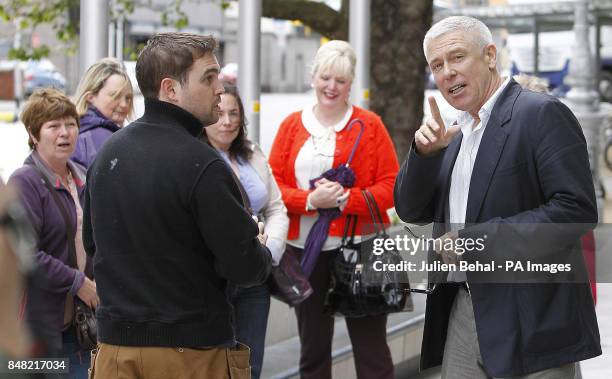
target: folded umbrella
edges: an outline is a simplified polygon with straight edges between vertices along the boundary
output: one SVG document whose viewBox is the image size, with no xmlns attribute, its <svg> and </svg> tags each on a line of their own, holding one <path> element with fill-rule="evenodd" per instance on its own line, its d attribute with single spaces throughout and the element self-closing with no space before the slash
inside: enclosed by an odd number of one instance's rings
<svg viewBox="0 0 612 379">
<path fill-rule="evenodd" d="M 318 209 L 319 217 L 313 225 L 306 239 L 301 264 L 303 270 L 308 278 L 313 270 L 322 248 L 328 236 L 331 221 L 340 216 L 341 212 L 339 208 L 335 207 L 336 208 Z M 361 128 L 347 162 L 336 167 L 328 170 L 316 178 L 310 180 L 310 189 L 315 188 L 315 183 L 322 178 L 340 183 L 344 188 L 352 188 L 355 182 L 355 174 L 350 166 L 356 150 L 362 136 L 365 126 L 361 120 L 355 119 L 346 127 L 349 132 L 354 124 L 359 123 Z"/>
</svg>

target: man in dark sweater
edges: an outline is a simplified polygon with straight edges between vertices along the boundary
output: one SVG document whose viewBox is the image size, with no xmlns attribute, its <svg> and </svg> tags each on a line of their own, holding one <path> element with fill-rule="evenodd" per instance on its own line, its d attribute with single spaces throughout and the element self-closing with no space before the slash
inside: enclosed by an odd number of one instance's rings
<svg viewBox="0 0 612 379">
<path fill-rule="evenodd" d="M 139 86 L 145 98 L 145 115 L 113 135 L 102 148 L 88 172 L 83 228 L 83 238 L 87 253 L 95 254 L 94 267 L 100 305 L 97 310 L 99 349 L 93 367 L 95 379 L 122 377 L 142 378 L 229 378 L 229 372 L 248 374 L 248 349 L 236 344 L 231 319 L 231 307 L 226 296 L 228 281 L 240 286 L 260 285 L 267 277 L 271 266 L 270 252 L 261 242 L 265 237 L 244 207 L 240 192 L 229 169 L 217 153 L 197 138 L 205 125 L 216 123 L 220 95 L 225 91 L 218 78 L 219 66 L 213 53 L 216 43 L 214 38 L 182 33 L 166 33 L 153 36 L 138 57 L 136 74 Z"/>
</svg>

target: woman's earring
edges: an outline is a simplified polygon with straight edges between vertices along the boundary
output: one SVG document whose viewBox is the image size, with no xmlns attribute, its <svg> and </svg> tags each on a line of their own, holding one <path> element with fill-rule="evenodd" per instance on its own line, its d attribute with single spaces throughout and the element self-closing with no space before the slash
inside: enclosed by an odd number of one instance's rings
<svg viewBox="0 0 612 379">
<path fill-rule="evenodd" d="M 311 88 L 314 88 L 314 84 L 312 83 L 310 84 Z"/>
</svg>

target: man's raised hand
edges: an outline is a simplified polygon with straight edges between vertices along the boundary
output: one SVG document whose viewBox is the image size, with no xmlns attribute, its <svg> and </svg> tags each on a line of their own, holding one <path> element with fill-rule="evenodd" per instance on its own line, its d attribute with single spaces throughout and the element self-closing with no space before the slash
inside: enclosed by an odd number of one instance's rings
<svg viewBox="0 0 612 379">
<path fill-rule="evenodd" d="M 429 155 L 434 153 L 447 147 L 455 136 L 459 133 L 460 127 L 457 125 L 446 127 L 445 126 L 435 99 L 433 96 L 429 96 L 428 101 L 430 106 L 432 117 L 426 120 L 426 121 L 415 133 L 415 142 L 417 152 L 422 155 Z"/>
</svg>

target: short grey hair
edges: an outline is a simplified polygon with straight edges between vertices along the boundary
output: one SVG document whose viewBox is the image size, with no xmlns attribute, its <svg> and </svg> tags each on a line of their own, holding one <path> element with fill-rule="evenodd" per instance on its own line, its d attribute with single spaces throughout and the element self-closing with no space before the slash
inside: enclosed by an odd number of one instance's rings
<svg viewBox="0 0 612 379">
<path fill-rule="evenodd" d="M 313 62 L 311 72 L 312 76 L 314 76 L 319 72 L 329 72 L 335 75 L 339 75 L 352 81 L 355 75 L 356 57 L 354 50 L 348 42 L 340 40 L 333 40 L 324 44 L 318 49 Z"/>
<path fill-rule="evenodd" d="M 451 16 L 441 20 L 432 26 L 427 32 L 424 38 L 423 45 L 424 54 L 427 56 L 427 49 L 431 40 L 448 33 L 453 32 L 464 32 L 472 38 L 472 42 L 480 49 L 484 49 L 489 44 L 493 43 L 492 35 L 488 27 L 481 21 L 475 18 L 466 16 Z"/>
</svg>

